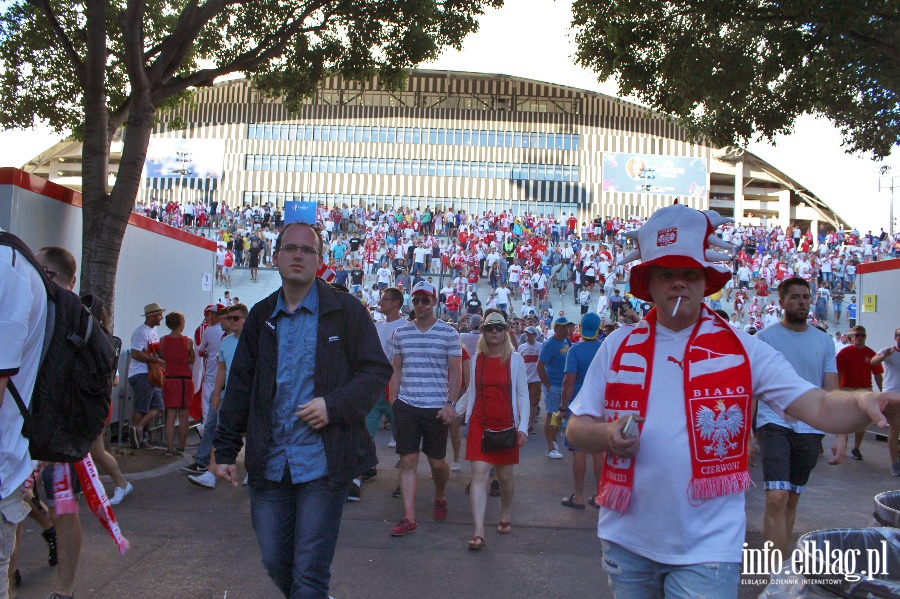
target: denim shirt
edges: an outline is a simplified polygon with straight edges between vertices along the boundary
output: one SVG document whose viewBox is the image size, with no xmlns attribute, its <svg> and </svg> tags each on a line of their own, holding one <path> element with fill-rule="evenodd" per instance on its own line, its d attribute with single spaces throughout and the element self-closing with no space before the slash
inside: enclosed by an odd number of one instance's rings
<svg viewBox="0 0 900 599">
<path fill-rule="evenodd" d="M 293 485 L 307 482 L 327 476 L 327 462 L 322 434 L 312 428 L 296 414 L 298 406 L 313 400 L 315 362 L 319 307 L 317 286 L 313 285 L 306 297 L 293 313 L 287 311 L 284 304 L 283 292 L 279 294 L 275 309 L 270 318 L 276 325 L 278 360 L 276 378 L 276 392 L 272 410 L 272 443 L 269 449 L 265 472 L 266 480 L 278 482 L 283 478 L 287 466 Z"/>
</svg>

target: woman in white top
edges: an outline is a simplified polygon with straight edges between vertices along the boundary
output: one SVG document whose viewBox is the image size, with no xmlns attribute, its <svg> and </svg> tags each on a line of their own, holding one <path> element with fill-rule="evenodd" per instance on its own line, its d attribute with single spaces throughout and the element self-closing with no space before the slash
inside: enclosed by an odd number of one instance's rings
<svg viewBox="0 0 900 599">
<path fill-rule="evenodd" d="M 498 534 L 511 533 L 511 504 L 514 491 L 513 466 L 519 462 L 519 450 L 526 442 L 530 407 L 524 359 L 514 351 L 508 332 L 508 323 L 500 310 L 488 309 L 483 319 L 477 353 L 472 362 L 469 387 L 466 393 L 457 404 L 457 413 L 464 416 L 469 424 L 465 458 L 471 462 L 472 478 L 470 498 L 475 526 L 474 536 L 467 546 L 472 550 L 481 550 L 484 545 L 484 517 L 488 493 L 489 472 L 492 464 L 500 481 L 501 506 Z M 514 439 L 512 447 L 490 451 L 482 445 L 483 435 L 485 430 L 506 431 Z"/>
</svg>

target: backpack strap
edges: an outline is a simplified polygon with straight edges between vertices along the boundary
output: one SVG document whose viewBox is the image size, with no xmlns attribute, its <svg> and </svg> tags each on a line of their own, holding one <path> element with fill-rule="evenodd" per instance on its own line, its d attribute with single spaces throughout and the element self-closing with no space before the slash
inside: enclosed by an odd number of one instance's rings
<svg viewBox="0 0 900 599">
<path fill-rule="evenodd" d="M 24 420 L 27 428 L 28 423 L 31 421 L 31 414 L 25 404 L 20 394 L 10 378 L 7 382 L 7 388 L 13 397 Z"/>
</svg>

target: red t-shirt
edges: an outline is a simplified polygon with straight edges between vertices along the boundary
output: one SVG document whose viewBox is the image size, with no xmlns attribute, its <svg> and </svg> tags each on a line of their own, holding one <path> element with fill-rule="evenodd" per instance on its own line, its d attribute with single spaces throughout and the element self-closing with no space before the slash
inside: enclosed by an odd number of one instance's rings
<svg viewBox="0 0 900 599">
<path fill-rule="evenodd" d="M 840 380 L 840 388 L 872 388 L 872 374 L 883 374 L 883 369 L 882 365 L 871 366 L 870 361 L 877 353 L 869 347 L 857 348 L 851 345 L 844 348 L 837 354 L 836 359 Z"/>
<path fill-rule="evenodd" d="M 445 303 L 446 307 L 448 311 L 458 311 L 460 304 L 460 298 L 454 294 L 447 297 Z"/>
</svg>

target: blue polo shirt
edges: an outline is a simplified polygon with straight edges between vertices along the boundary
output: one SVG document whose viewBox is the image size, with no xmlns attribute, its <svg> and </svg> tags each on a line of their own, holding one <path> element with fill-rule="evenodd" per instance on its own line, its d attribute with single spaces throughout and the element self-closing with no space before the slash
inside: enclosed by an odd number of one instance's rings
<svg viewBox="0 0 900 599">
<path fill-rule="evenodd" d="M 291 313 L 286 310 L 283 297 L 283 292 L 279 293 L 275 309 L 270 317 L 276 326 L 278 361 L 276 375 L 276 393 L 272 409 L 272 441 L 268 454 L 265 472 L 266 480 L 280 482 L 284 476 L 286 467 L 294 485 L 318 479 L 327 475 L 327 462 L 322 434 L 312 428 L 296 414 L 299 405 L 309 402 L 314 398 L 314 379 L 319 308 L 317 287 L 315 283 L 301 304 Z"/>
<path fill-rule="evenodd" d="M 544 362 L 546 373 L 552 387 L 561 387 L 562 385 L 565 373 L 566 355 L 571 345 L 568 339 L 559 340 L 550 335 L 544 342 L 539 357 L 539 362 Z"/>
</svg>

